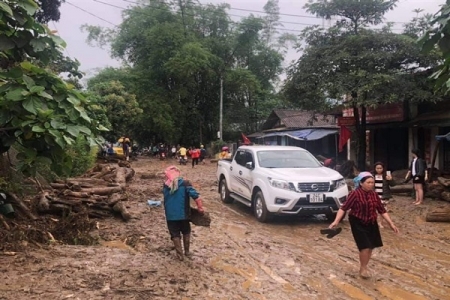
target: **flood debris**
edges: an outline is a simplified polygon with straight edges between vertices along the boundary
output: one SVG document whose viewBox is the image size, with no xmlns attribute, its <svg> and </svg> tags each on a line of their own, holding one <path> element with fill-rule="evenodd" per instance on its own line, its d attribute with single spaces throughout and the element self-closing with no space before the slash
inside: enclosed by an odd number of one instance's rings
<svg viewBox="0 0 450 300">
<path fill-rule="evenodd" d="M 39 195 L 39 199 L 37 207 L 40 214 L 47 214 L 66 215 L 72 212 L 78 212 L 83 209 L 87 209 L 89 218 L 103 218 L 108 217 L 116 213 L 126 221 L 131 220 L 131 215 L 123 202 L 128 200 L 128 195 L 126 192 L 126 184 L 135 176 L 135 171 L 131 167 L 130 162 L 121 162 L 116 166 L 109 164 L 98 164 L 80 177 L 74 178 L 69 178 L 51 183 L 53 190 L 49 191 L 44 191 Z"/>
</svg>

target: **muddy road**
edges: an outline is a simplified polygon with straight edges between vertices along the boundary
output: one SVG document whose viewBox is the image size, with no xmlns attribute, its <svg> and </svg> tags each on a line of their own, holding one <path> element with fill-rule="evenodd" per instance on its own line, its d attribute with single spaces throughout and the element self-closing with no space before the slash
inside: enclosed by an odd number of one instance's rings
<svg viewBox="0 0 450 300">
<path fill-rule="evenodd" d="M 0 299 L 231 299 L 403 299 L 408 300 L 431 299 L 450 299 L 450 224 L 426 223 L 423 218 L 427 210 L 450 204 L 427 199 L 421 207 L 415 207 L 409 197 L 398 197 L 387 207 L 401 233 L 396 235 L 387 228 L 382 229 L 384 247 L 376 250 L 369 266 L 374 276 L 367 281 L 358 277 L 358 256 L 347 220 L 342 221 L 343 232 L 331 240 L 319 234 L 319 230 L 329 225 L 322 217 L 300 218 L 279 218 L 268 224 L 261 224 L 255 221 L 249 209 L 238 203 L 224 205 L 220 202 L 215 179 L 216 164 L 200 165 L 193 169 L 189 166 L 181 166 L 184 177 L 192 181 L 204 200 L 204 206 L 211 214 L 213 221 L 211 228 L 193 227 L 193 239 L 191 247 L 194 254 L 193 259 L 181 262 L 177 261 L 166 229 L 163 208 L 147 206 L 147 199 L 161 200 L 162 179 L 141 179 L 142 175 L 154 174 L 163 170 L 171 161 L 162 162 L 153 159 L 142 158 L 132 164 L 137 173 L 129 188 L 131 197 L 128 206 L 134 218 L 126 224 L 119 219 L 98 220 L 98 230 L 91 233 L 99 238 L 101 244 L 93 246 L 52 245 L 41 249 L 31 248 L 14 256 L 0 255 Z"/>
</svg>

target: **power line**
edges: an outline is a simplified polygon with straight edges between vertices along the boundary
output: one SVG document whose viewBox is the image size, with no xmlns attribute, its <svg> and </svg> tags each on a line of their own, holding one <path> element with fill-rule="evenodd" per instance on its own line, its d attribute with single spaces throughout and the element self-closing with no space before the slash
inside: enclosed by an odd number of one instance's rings
<svg viewBox="0 0 450 300">
<path fill-rule="evenodd" d="M 306 26 L 320 25 L 321 24 L 305 23 L 298 22 L 284 21 L 278 21 L 278 23 L 287 24 L 299 25 Z M 134 1 L 126 0 L 122 0 L 122 1 L 133 4 L 139 5 L 142 4 Z M 232 16 L 241 18 L 248 17 L 248 16 L 237 15 L 228 13 L 229 16 Z M 203 7 L 208 6 L 200 3 L 196 3 L 188 1 L 188 3 L 195 4 Z M 149 5 L 146 6 L 157 9 L 163 9 L 161 8 Z M 319 20 L 319 18 L 310 16 L 304 16 L 307 17 L 317 19 Z M 259 12 L 257 11 L 251 11 L 253 12 Z M 250 11 L 251 10 L 244 10 L 246 11 Z M 241 9 L 237 9 L 235 10 L 239 10 Z M 234 8 L 229 8 L 232 9 Z"/>
<path fill-rule="evenodd" d="M 127 10 L 128 8 L 123 7 L 108 3 L 98 0 L 92 0 L 95 2 L 112 7 L 123 10 Z M 280 21 L 279 23 L 287 23 L 300 25 L 305 26 L 322 26 L 319 24 L 305 23 Z M 274 29 L 282 31 L 299 32 L 303 32 L 303 30 L 289 28 L 273 27 Z M 163 8 L 150 5 L 146 5 L 145 7 L 148 7 L 165 11 L 172 12 L 170 9 Z M 132 1 L 126 0 L 122 0 L 122 1 L 134 4 L 140 5 L 140 3 Z M 242 16 L 238 15 L 228 14 L 230 16 L 238 17 L 240 18 L 244 18 L 248 16 Z M 118 26 L 95 15 L 94 16 L 103 20 L 115 26 Z M 184 15 L 191 16 L 195 17 L 196 15 L 185 13 L 184 14 Z M 145 13 L 140 11 L 136 11 L 136 12 L 149 16 L 149 15 Z M 239 24 L 239 23 L 231 21 L 230 23 L 235 24 Z M 400 29 L 392 29 L 395 30 L 402 30 Z"/>
<path fill-rule="evenodd" d="M 126 10 L 128 8 L 126 8 L 112 4 L 97 0 L 92 1 L 96 2 L 109 6 L 117 8 L 122 10 Z M 278 27 L 274 27 L 274 29 L 285 31 L 299 32 L 303 32 L 302 30 L 292 29 L 282 28 Z M 156 9 L 158 9 L 170 12 L 170 10 L 159 7 L 149 5 L 145 7 L 150 7 Z M 319 24 L 312 24 L 304 23 L 300 25 L 308 26 L 321 25 Z M 233 15 L 229 14 L 227 15 L 243 18 L 247 16 L 245 16 Z M 194 16 L 195 18 L 195 15 L 185 13 L 184 15 L 190 16 Z M 122 1 L 139 4 L 140 3 L 128 1 L 122 0 Z M 142 12 L 136 11 L 139 13 L 146 15 L 149 15 Z M 235 22 L 230 22 L 236 24 L 238 24 Z"/>
<path fill-rule="evenodd" d="M 320 19 L 322 19 L 315 16 L 306 15 L 290 14 L 282 13 L 278 13 L 278 15 L 283 16 L 298 17 L 303 18 Z M 260 13 L 269 14 L 268 12 L 256 10 L 233 7 L 228 8 L 231 10 L 243 11 L 247 12 Z M 199 2 L 199 5 L 203 6 L 205 5 Z M 196 4 L 193 2 L 187 1 L 194 4 Z M 122 0 L 124 1 L 126 0 Z"/>
<path fill-rule="evenodd" d="M 119 26 L 107 20 L 92 13 L 76 5 L 69 2 L 70 1 L 66 1 L 64 2 L 86 13 L 97 18 L 114 26 L 116 27 Z"/>
<path fill-rule="evenodd" d="M 315 16 L 306 15 L 292 14 L 282 13 L 278 13 L 278 15 L 283 16 L 295 17 L 302 18 L 323 19 Z M 270 13 L 263 11 L 247 9 L 239 8 L 235 7 L 231 7 L 228 9 L 233 10 L 241 11 L 252 12 L 257 13 L 270 14 Z M 408 22 L 389 22 L 392 23 L 402 23 L 406 24 Z M 199 5 L 204 6 L 206 6 L 205 5 L 199 2 Z M 123 0 L 122 1 L 130 2 L 132 1 Z M 193 2 L 187 1 L 190 3 L 196 4 Z"/>
<path fill-rule="evenodd" d="M 318 19 L 319 20 L 324 19 L 314 16 L 308 15 L 292 14 L 282 13 L 278 13 L 278 15 L 283 16 L 295 17 L 300 18 Z M 242 11 L 256 13 L 270 14 L 269 12 L 257 10 L 248 9 L 233 7 L 229 7 L 230 10 Z M 197 3 L 188 0 L 187 3 L 189 3 L 199 5 L 204 7 L 208 5 L 203 4 L 198 0 L 197 1 Z M 280 23 L 285 23 L 294 24 L 305 25 L 304 23 L 300 23 L 284 21 L 280 21 Z M 134 1 L 128 0 L 122 0 L 122 1 L 134 4 L 141 4 L 139 3 Z M 391 23 L 406 24 L 409 22 L 388 22 Z M 315 24 L 306 24 L 309 25 L 317 25 Z M 245 17 L 243 16 L 238 16 L 239 17 Z M 233 16 L 237 16 L 237 15 L 231 15 Z"/>
</svg>

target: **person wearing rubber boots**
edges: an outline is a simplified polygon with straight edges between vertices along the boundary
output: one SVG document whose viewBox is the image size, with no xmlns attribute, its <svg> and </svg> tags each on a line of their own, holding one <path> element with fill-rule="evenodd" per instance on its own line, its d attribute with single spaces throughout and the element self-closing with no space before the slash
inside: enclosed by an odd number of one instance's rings
<svg viewBox="0 0 450 300">
<path fill-rule="evenodd" d="M 171 166 L 165 169 L 165 180 L 163 189 L 165 213 L 167 224 L 171 239 L 174 244 L 177 256 L 180 260 L 184 260 L 184 256 L 190 257 L 190 236 L 191 232 L 190 217 L 190 198 L 194 198 L 198 210 L 200 213 L 204 213 L 202 202 L 199 194 L 191 184 L 191 183 L 183 178 L 179 169 L 175 166 Z M 184 255 L 181 242 L 181 237 L 182 237 L 184 249 Z"/>
</svg>

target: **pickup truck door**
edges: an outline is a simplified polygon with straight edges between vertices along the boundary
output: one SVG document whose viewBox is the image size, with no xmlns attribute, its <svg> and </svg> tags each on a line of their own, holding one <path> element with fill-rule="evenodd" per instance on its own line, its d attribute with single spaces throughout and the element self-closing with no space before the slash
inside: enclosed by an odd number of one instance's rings
<svg viewBox="0 0 450 300">
<path fill-rule="evenodd" d="M 253 156 L 250 152 L 243 150 L 238 150 L 236 154 L 232 164 L 231 177 L 232 178 L 231 183 L 231 187 L 234 192 L 246 198 L 247 199 L 251 199 L 252 179 L 252 171 L 246 167 L 246 162 L 252 162 L 254 166 Z"/>
</svg>

